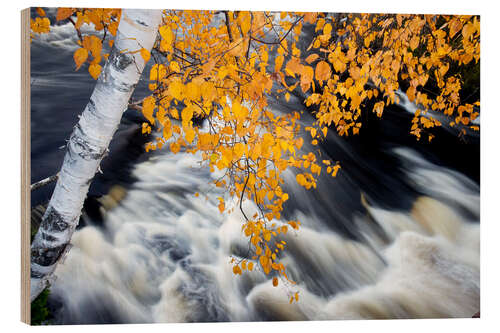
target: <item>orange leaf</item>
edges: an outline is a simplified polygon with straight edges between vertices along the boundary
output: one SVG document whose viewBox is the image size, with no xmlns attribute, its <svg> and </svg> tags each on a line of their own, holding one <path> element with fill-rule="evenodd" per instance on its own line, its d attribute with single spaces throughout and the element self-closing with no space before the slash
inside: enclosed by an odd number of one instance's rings
<svg viewBox="0 0 500 333">
<path fill-rule="evenodd" d="M 173 32 L 169 26 L 163 25 L 159 28 L 159 32 L 162 38 L 161 47 L 163 50 L 168 51 L 172 50 L 172 47 L 175 36 Z"/>
<path fill-rule="evenodd" d="M 116 36 L 117 31 L 118 27 L 118 22 L 116 21 L 111 22 L 108 26 L 108 29 L 113 36 Z"/>
<path fill-rule="evenodd" d="M 275 60 L 275 67 L 274 71 L 276 72 L 279 72 L 281 69 L 282 65 L 284 61 L 284 59 L 283 55 L 278 55 Z"/>
<path fill-rule="evenodd" d="M 329 23 L 327 23 L 323 28 L 323 34 L 327 35 L 331 34 L 332 28 L 331 24 Z"/>
<path fill-rule="evenodd" d="M 41 7 L 37 7 L 36 10 L 39 16 L 41 17 L 45 17 L 46 13 L 45 12 Z"/>
<path fill-rule="evenodd" d="M 457 32 L 461 30 L 462 26 L 462 24 L 459 19 L 454 19 L 450 22 L 449 29 L 449 37 L 452 38 Z"/>
<path fill-rule="evenodd" d="M 144 59 L 144 63 L 146 64 L 149 60 L 151 56 L 150 52 L 146 49 L 145 48 L 141 48 L 140 53 L 143 59 Z"/>
<path fill-rule="evenodd" d="M 80 48 L 75 51 L 73 56 L 76 66 L 77 66 L 76 69 L 77 71 L 86 60 L 87 60 L 88 56 L 88 52 L 87 50 L 83 48 Z"/>
<path fill-rule="evenodd" d="M 56 19 L 58 21 L 66 19 L 72 15 L 74 11 L 74 9 L 72 8 L 58 8 Z"/>
<path fill-rule="evenodd" d="M 168 140 L 172 135 L 172 128 L 170 119 L 168 117 L 164 119 L 163 126 L 163 136 L 164 140 Z"/>
<path fill-rule="evenodd" d="M 314 76 L 314 71 L 312 67 L 303 65 L 301 68 L 301 79 L 300 84 L 303 91 L 303 92 L 307 92 L 309 89 Z"/>
<path fill-rule="evenodd" d="M 175 154 L 179 152 L 180 150 L 180 144 L 176 142 L 172 142 L 170 145 L 170 150 Z"/>
<path fill-rule="evenodd" d="M 245 11 L 241 11 L 239 15 L 239 18 L 241 30 L 244 36 L 245 35 L 246 35 L 250 29 L 251 19 L 250 13 Z"/>
<path fill-rule="evenodd" d="M 219 204 L 218 206 L 220 213 L 223 213 L 225 209 L 225 206 L 224 199 L 220 197 L 218 198 L 219 200 Z"/>
<path fill-rule="evenodd" d="M 93 57 L 96 58 L 100 58 L 100 54 L 102 50 L 102 43 L 99 37 L 93 35 L 91 36 L 85 36 L 83 39 L 83 47 L 89 51 L 90 51 Z"/>
<path fill-rule="evenodd" d="M 193 128 L 189 128 L 185 130 L 185 136 L 186 140 L 188 143 L 192 143 L 195 137 L 195 130 L 194 132 Z"/>
<path fill-rule="evenodd" d="M 170 69 L 174 72 L 180 72 L 180 68 L 179 64 L 175 61 L 171 61 L 169 65 Z"/>
<path fill-rule="evenodd" d="M 336 176 L 338 172 L 338 170 L 342 167 L 338 164 L 336 164 L 333 168 L 333 170 L 331 174 L 333 177 L 337 177 Z"/>
<path fill-rule="evenodd" d="M 154 125 L 154 120 L 153 115 L 156 104 L 155 100 L 153 96 L 149 96 L 145 98 L 144 99 L 142 105 L 142 112 L 144 116 L 151 124 L 152 125 Z"/>
<path fill-rule="evenodd" d="M 414 50 L 418 47 L 419 43 L 419 36 L 415 35 L 411 38 L 410 43 L 410 47 L 413 51 Z"/>
<path fill-rule="evenodd" d="M 211 58 L 210 60 L 205 63 L 205 64 L 201 66 L 203 73 L 203 74 L 207 75 L 212 71 L 216 64 L 217 59 L 215 58 Z"/>
<path fill-rule="evenodd" d="M 473 24 L 471 23 L 469 23 L 465 25 L 462 30 L 462 34 L 465 39 L 469 39 L 470 36 L 475 32 L 475 28 Z"/>
<path fill-rule="evenodd" d="M 314 53 L 314 54 L 309 55 L 305 60 L 306 62 L 310 64 L 319 57 L 319 55 Z"/>
<path fill-rule="evenodd" d="M 321 82 L 329 79 L 331 75 L 331 71 L 330 66 L 327 62 L 323 61 L 320 61 L 316 66 L 315 72 L 315 76 L 317 80 Z"/>
<path fill-rule="evenodd" d="M 318 13 L 317 13 L 310 12 L 305 14 L 304 21 L 311 24 L 315 23 Z"/>
<path fill-rule="evenodd" d="M 101 72 L 102 68 L 99 64 L 91 64 L 88 69 L 89 73 L 96 81 L 99 76 Z"/>
<path fill-rule="evenodd" d="M 233 266 L 233 272 L 235 275 L 240 274 L 240 276 L 242 272 L 240 267 L 237 265 L 235 266 Z"/>
</svg>

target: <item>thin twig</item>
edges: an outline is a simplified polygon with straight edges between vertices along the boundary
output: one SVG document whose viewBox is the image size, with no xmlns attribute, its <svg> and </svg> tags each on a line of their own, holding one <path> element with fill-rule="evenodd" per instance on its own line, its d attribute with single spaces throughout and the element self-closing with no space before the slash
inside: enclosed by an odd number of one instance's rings
<svg viewBox="0 0 500 333">
<path fill-rule="evenodd" d="M 76 27 L 76 23 L 75 22 L 72 18 L 71 16 L 69 17 L 68 18 L 68 19 L 73 25 L 81 42 L 83 43 L 83 37 L 82 37 L 80 29 Z"/>
<path fill-rule="evenodd" d="M 59 175 L 59 173 L 56 174 L 41 180 L 33 184 L 31 184 L 30 189 L 32 191 L 37 189 L 41 187 L 51 183 L 57 180 Z"/>
<path fill-rule="evenodd" d="M 233 40 L 231 29 L 230 26 L 229 15 L 228 11 L 224 11 L 226 27 L 227 27 L 228 35 L 229 39 L 232 44 Z"/>
</svg>

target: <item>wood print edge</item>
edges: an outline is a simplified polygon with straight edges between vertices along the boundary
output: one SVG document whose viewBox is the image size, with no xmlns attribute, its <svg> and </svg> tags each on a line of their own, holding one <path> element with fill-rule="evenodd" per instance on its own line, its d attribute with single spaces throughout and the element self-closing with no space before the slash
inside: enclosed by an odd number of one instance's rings
<svg viewBox="0 0 500 333">
<path fill-rule="evenodd" d="M 30 283 L 30 222 L 31 208 L 29 184 L 30 184 L 30 85 L 30 8 L 26 8 L 21 11 L 21 106 L 21 321 L 27 324 L 31 324 Z"/>
</svg>

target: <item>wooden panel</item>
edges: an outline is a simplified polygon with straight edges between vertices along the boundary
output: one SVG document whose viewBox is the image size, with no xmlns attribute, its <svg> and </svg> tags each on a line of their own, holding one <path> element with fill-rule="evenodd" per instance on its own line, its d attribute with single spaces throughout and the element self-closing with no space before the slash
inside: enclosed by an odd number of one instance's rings
<svg viewBox="0 0 500 333">
<path fill-rule="evenodd" d="M 21 11 L 21 58 L 21 156 L 21 320 L 29 325 L 31 320 L 29 294 L 30 296 L 30 216 L 31 210 L 30 187 L 30 141 L 30 115 L 31 111 L 30 102 L 30 9 L 28 8 Z"/>
</svg>

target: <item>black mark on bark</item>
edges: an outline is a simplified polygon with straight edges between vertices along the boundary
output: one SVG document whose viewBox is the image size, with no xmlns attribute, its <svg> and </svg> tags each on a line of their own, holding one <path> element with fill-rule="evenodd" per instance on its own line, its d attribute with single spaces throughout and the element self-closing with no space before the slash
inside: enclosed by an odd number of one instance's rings
<svg viewBox="0 0 500 333">
<path fill-rule="evenodd" d="M 44 218 L 41 225 L 42 230 L 50 233 L 51 232 L 61 232 L 66 230 L 69 226 L 69 224 L 63 220 L 62 216 L 51 206 L 50 206 L 45 214 Z"/>
<path fill-rule="evenodd" d="M 43 231 L 41 231 L 41 235 L 42 239 L 50 242 L 57 240 L 57 238 Z"/>
<path fill-rule="evenodd" d="M 64 251 L 66 244 L 65 244 L 51 248 L 35 248 L 31 250 L 31 261 L 41 266 L 50 266 L 57 262 L 59 258 Z M 33 276 L 33 271 L 31 271 L 31 275 Z"/>
<path fill-rule="evenodd" d="M 133 63 L 134 59 L 132 55 L 127 53 L 121 53 L 116 49 L 115 49 L 111 56 L 111 63 L 115 69 L 121 72 L 123 72 L 129 65 Z"/>
<path fill-rule="evenodd" d="M 88 141 L 82 139 L 84 133 L 80 125 L 81 124 L 77 124 L 75 130 L 69 140 L 74 144 L 75 153 L 77 153 L 82 159 L 87 160 L 96 160 L 100 159 L 104 156 L 106 149 L 98 149 L 90 145 Z"/>
<path fill-rule="evenodd" d="M 95 102 L 94 102 L 92 98 L 90 98 L 88 105 L 88 109 L 91 113 L 95 114 L 96 110 Z"/>
</svg>

